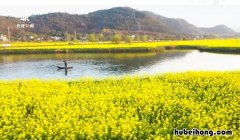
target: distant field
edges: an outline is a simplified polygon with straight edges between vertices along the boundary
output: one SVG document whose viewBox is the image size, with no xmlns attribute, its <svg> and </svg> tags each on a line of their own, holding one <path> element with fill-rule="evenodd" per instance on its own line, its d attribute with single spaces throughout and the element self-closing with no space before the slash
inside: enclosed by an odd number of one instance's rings
<svg viewBox="0 0 240 140">
<path fill-rule="evenodd" d="M 167 74 L 159 76 L 141 78 L 135 77 L 127 77 L 118 80 L 114 79 L 109 79 L 98 81 L 89 80 L 67 81 L 51 81 L 29 80 L 5 81 L 0 81 L 0 139 L 137 139 L 189 139 L 189 136 L 174 136 L 173 133 L 174 128 L 181 129 L 185 128 L 188 129 L 197 128 L 201 130 L 233 130 L 233 136 L 213 136 L 217 139 L 236 139 L 240 137 L 239 128 L 240 72 L 190 72 L 189 73 L 171 74 Z M 198 139 L 207 139 L 212 137 L 207 136 L 203 137 L 199 136 Z"/>
<path fill-rule="evenodd" d="M 4 51 L 4 48 L 0 49 L 0 53 L 37 53 L 39 52 L 44 53 L 50 52 L 48 53 L 59 52 L 116 52 L 129 52 L 127 51 L 134 52 L 138 52 L 159 51 L 159 49 L 166 48 L 171 49 L 169 48 L 186 49 L 198 49 L 204 51 L 227 52 L 240 53 L 240 40 L 232 39 L 226 39 L 224 40 L 197 40 L 175 41 L 171 41 L 149 42 L 136 42 L 129 44 L 126 43 L 114 44 L 108 42 L 102 43 L 92 43 L 82 44 L 79 42 L 74 42 L 72 46 L 71 44 L 70 46 L 68 42 L 43 42 L 39 43 L 35 42 L 16 42 L 12 43 L 10 47 L 7 47 Z"/>
<path fill-rule="evenodd" d="M 77 45 L 78 47 L 82 46 L 83 47 L 110 47 L 108 46 L 114 47 L 118 47 L 124 45 L 122 44 L 128 45 L 132 47 L 151 47 L 162 46 L 181 45 L 193 45 L 200 46 L 217 47 L 221 46 L 222 47 L 240 47 L 240 38 L 239 40 L 233 39 L 225 39 L 221 40 L 195 40 L 177 41 L 166 41 L 152 42 L 140 43 L 142 42 L 136 43 L 137 42 L 129 44 L 123 43 L 117 44 L 113 44 L 109 42 L 97 43 L 91 43 L 83 44 L 80 42 L 74 42 L 75 45 L 73 46 Z M 42 46 L 46 46 L 44 47 L 51 46 L 69 46 L 68 43 L 69 42 L 15 42 L 10 45 L 13 47 L 22 47 L 35 46 L 35 47 Z"/>
</svg>

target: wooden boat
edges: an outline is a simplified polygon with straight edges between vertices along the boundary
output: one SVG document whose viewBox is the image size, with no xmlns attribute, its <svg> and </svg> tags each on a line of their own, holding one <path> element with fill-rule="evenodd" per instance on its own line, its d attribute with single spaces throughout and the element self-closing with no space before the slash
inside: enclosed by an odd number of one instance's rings
<svg viewBox="0 0 240 140">
<path fill-rule="evenodd" d="M 72 69 L 73 67 L 74 66 L 66 67 L 57 66 L 58 69 Z"/>
</svg>

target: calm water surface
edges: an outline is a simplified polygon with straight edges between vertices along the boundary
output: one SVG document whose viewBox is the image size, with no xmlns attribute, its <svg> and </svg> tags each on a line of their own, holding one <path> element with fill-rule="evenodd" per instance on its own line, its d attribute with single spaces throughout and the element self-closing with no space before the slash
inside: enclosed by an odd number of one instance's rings
<svg viewBox="0 0 240 140">
<path fill-rule="evenodd" d="M 85 77 L 102 78 L 109 76 L 136 75 L 153 74 L 169 72 L 180 72 L 198 70 L 196 71 L 205 70 L 223 71 L 230 70 L 240 70 L 240 55 L 222 54 L 209 53 L 205 52 L 201 52 L 194 50 L 196 51 L 169 51 L 162 53 L 136 53 L 132 54 L 128 53 L 124 54 L 59 54 L 45 54 L 23 55 L 0 55 L 0 79 L 8 80 L 11 79 L 27 79 L 31 78 L 52 79 L 77 79 L 81 77 Z M 63 70 L 58 70 L 56 66 L 64 66 L 62 60 L 68 59 L 68 65 L 75 67 L 72 69 L 67 71 Z"/>
</svg>

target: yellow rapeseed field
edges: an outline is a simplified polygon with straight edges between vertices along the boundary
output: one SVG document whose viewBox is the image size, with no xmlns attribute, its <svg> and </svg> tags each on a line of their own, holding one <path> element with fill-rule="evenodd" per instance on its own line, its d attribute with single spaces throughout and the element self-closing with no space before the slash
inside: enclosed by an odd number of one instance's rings
<svg viewBox="0 0 240 140">
<path fill-rule="evenodd" d="M 240 39 L 210 39 L 206 40 L 170 40 L 166 41 L 146 42 L 133 42 L 129 44 L 127 43 L 121 42 L 118 44 L 114 44 L 110 42 L 100 42 L 102 43 L 97 42 L 91 43 L 87 42 L 82 44 L 80 41 L 71 42 L 12 42 L 9 47 L 0 47 L 0 54 L 14 54 L 37 53 L 81 53 L 85 52 L 90 53 L 99 53 L 103 52 L 107 53 L 126 52 L 160 52 L 166 49 L 196 49 L 202 51 L 214 52 L 231 53 L 240 53 Z"/>
<path fill-rule="evenodd" d="M 233 136 L 215 136 L 216 139 L 238 139 L 240 130 L 239 126 L 240 122 L 240 72 L 187 72 L 189 73 L 167 74 L 150 77 L 127 77 L 120 79 L 109 79 L 97 81 L 85 79 L 76 81 L 58 81 L 52 80 L 48 81 L 34 80 L 0 81 L 0 139 L 137 139 L 182 139 L 191 138 L 188 136 L 173 136 L 173 128 L 181 129 L 184 128 L 189 129 L 196 128 L 204 130 L 233 130 Z M 209 139 L 212 137 L 206 136 L 200 136 L 196 137 L 190 136 L 197 139 Z"/>
<path fill-rule="evenodd" d="M 33 49 L 40 48 L 44 49 L 49 48 L 109 48 L 128 47 L 150 47 L 169 46 L 177 46 L 182 45 L 197 46 L 216 47 L 240 47 L 240 43 L 239 41 L 240 39 L 209 39 L 207 40 L 184 40 L 168 41 L 148 42 L 134 42 L 130 44 L 124 43 L 117 44 L 113 44 L 108 42 L 98 43 L 91 43 L 83 44 L 80 42 L 74 42 L 74 45 L 68 45 L 68 42 L 15 42 L 10 45 L 12 46 L 7 49 Z"/>
</svg>

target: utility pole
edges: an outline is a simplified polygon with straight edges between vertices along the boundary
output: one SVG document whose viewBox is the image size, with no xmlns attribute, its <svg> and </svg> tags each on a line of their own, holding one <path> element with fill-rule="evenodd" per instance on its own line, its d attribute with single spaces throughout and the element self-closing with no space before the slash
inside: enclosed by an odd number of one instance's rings
<svg viewBox="0 0 240 140">
<path fill-rule="evenodd" d="M 9 45 L 11 41 L 9 40 L 11 40 L 10 36 L 9 25 L 8 27 L 8 43 Z"/>
<path fill-rule="evenodd" d="M 75 28 L 74 37 L 75 42 L 76 40 L 76 30 Z"/>
</svg>

